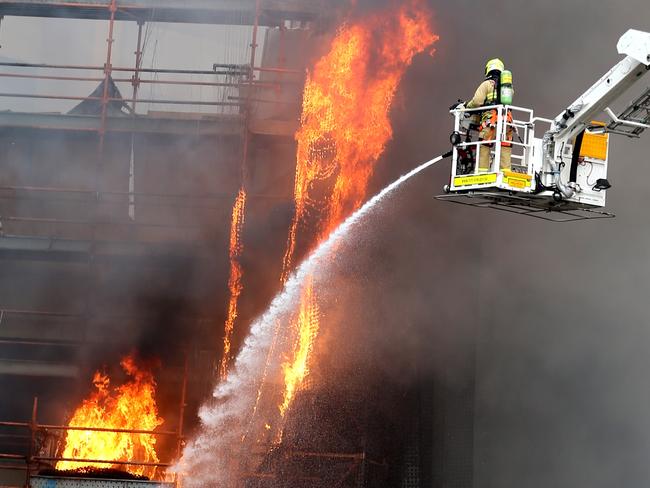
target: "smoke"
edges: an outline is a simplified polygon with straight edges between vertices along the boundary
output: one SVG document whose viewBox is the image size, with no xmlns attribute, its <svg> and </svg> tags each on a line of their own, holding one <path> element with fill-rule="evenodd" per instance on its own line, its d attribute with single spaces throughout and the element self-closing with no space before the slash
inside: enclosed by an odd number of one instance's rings
<svg viewBox="0 0 650 488">
<path fill-rule="evenodd" d="M 265 363 L 277 323 L 290 323 L 300 304 L 301 295 L 308 280 L 313 280 L 314 286 L 322 292 L 321 299 L 326 303 L 338 296 L 332 285 L 350 262 L 350 256 L 354 259 L 353 251 L 358 243 L 358 227 L 363 231 L 363 220 L 394 191 L 411 178 L 442 159 L 438 158 L 416 168 L 384 189 L 348 218 L 302 263 L 290 277 L 281 293 L 275 298 L 266 312 L 252 324 L 250 333 L 238 355 L 234 369 L 223 384 L 219 385 L 214 392 L 215 404 L 201 409 L 202 429 L 198 437 L 189 443 L 180 462 L 180 471 L 188 475 L 185 482 L 190 486 L 215 486 L 234 484 L 238 472 L 232 473 L 228 464 L 230 455 L 235 452 L 247 433 L 247 423 L 251 414 L 256 409 L 257 390 L 264 387 L 266 367 Z M 346 320 L 355 321 L 354 313 L 346 312 Z M 277 359 L 272 358 L 271 370 L 279 367 Z M 268 372 L 268 378 L 274 378 L 278 373 L 272 370 Z M 244 457 L 251 454 L 241 453 Z"/>
<path fill-rule="evenodd" d="M 369 381 L 384 378 L 398 384 L 442 385 L 451 396 L 472 387 L 473 375 L 477 371 L 476 417 L 468 416 L 475 429 L 475 452 L 453 449 L 446 459 L 475 466 L 475 486 L 643 486 L 650 476 L 644 454 L 649 446 L 647 369 L 649 264 L 647 141 L 613 140 L 609 207 L 620 216 L 614 221 L 553 225 L 483 210 L 459 208 L 432 200 L 449 177 L 446 164 L 419 176 L 390 200 L 350 249 L 342 274 L 331 278 L 330 288 L 346 291 L 329 313 L 346 313 L 347 320 L 336 320 L 347 333 L 335 340 L 326 330 L 320 355 L 331 358 L 323 370 L 339 367 L 337 378 L 354 375 L 355 368 L 366 355 L 382 358 Z M 447 146 L 451 120 L 445 109 L 458 98 L 469 98 L 482 78 L 485 59 L 500 55 L 515 74 L 516 104 L 534 107 L 539 116 L 554 116 L 619 59 L 614 49 L 618 37 L 630 27 L 648 30 L 649 6 L 642 0 L 619 2 L 572 0 L 561 2 L 432 1 L 439 40 L 435 62 L 425 56 L 417 59 L 405 78 L 393 118 L 395 135 L 373 183 L 375 192 L 413 166 L 413 162 L 427 160 Z M 178 353 L 185 337 L 193 336 L 212 341 L 226 306 L 228 212 L 237 188 L 237 150 L 222 140 L 218 146 L 189 137 L 181 142 L 149 137 L 140 156 L 151 172 L 140 176 L 151 191 L 170 190 L 154 182 L 172 181 L 179 193 L 220 190 L 227 194 L 212 213 L 178 215 L 177 226 L 193 222 L 203 227 L 197 241 L 208 244 L 211 258 L 182 261 L 169 258 L 104 263 L 98 276 L 104 290 L 96 315 L 114 317 L 95 322 L 89 333 L 101 346 L 86 354 L 96 361 L 119 355 L 103 351 L 102 337 L 122 337 L 124 351 L 135 345 L 159 354 Z M 264 200 L 255 203 L 245 233 L 249 253 L 244 266 L 257 271 L 243 300 L 242 324 L 265 308 L 275 290 L 291 210 L 289 203 Z M 43 135 L 3 134 L 2 147 L 13 152 L 2 178 L 30 183 L 56 182 L 68 187 L 82 181 L 95 157 L 95 140 L 76 155 L 66 137 L 54 138 L 41 149 L 32 143 Z M 43 310 L 57 305 L 81 317 L 75 325 L 85 325 L 83 291 L 86 262 L 62 272 L 62 265 L 49 265 L 44 271 L 25 261 L 4 266 L 0 279 L 5 305 L 39 304 Z M 66 384 L 64 400 L 48 381 L 27 383 L 3 380 L 2 391 L 12 391 L 11 398 L 55 390 L 43 400 L 60 413 L 71 389 L 84 386 L 72 380 Z M 275 158 L 272 168 L 291 181 L 292 150 L 266 152 L 262 143 L 257 165 L 261 169 Z M 119 188 L 129 167 L 127 151 L 111 160 L 121 170 L 107 177 Z M 42 333 L 75 338 L 79 330 L 48 323 Z M 76 215 L 88 208 L 88 201 L 62 203 L 59 215 Z M 2 410 L 12 419 L 23 418 L 30 401 L 21 401 L 20 410 L 3 401 Z M 353 4 L 358 16 L 386 2 L 359 0 Z M 208 410 L 202 415 L 213 427 L 223 421 Z M 164 208 L 149 214 L 152 219 L 171 217 Z M 3 319 L 3 333 L 19 330 Z M 250 399 L 252 386 L 233 398 Z M 12 43 L 4 33 L 8 19 L 3 20 L 3 47 Z M 200 327 L 203 314 L 218 318 Z M 6 206 L 3 216 L 26 208 Z M 393 400 L 392 396 L 377 402 L 378 410 Z M 138 321 L 119 320 L 135 311 Z M 267 345 L 264 335 L 255 348 Z"/>
<path fill-rule="evenodd" d="M 213 294 L 222 295 L 220 278 L 227 267 L 227 202 L 236 183 L 228 179 L 228 172 L 239 163 L 238 150 L 223 142 L 219 155 L 214 155 L 214 141 L 198 138 L 178 138 L 172 143 L 164 137 L 136 136 L 137 191 L 141 194 L 212 195 L 221 193 L 224 197 L 198 198 L 186 202 L 154 196 L 138 196 L 136 223 L 129 222 L 126 197 L 131 136 L 108 138 L 99 178 L 101 202 L 93 195 L 97 142 L 94 136 L 23 130 L 3 132 L 0 138 L 3 154 L 1 186 L 70 188 L 70 193 L 1 190 L 0 212 L 5 236 L 26 236 L 25 241 L 46 243 L 45 237 L 53 236 L 51 254 L 3 251 L 3 272 L 0 277 L 1 310 L 21 313 L 2 313 L 0 337 L 56 344 L 51 346 L 1 344 L 3 360 L 27 360 L 37 364 L 52 365 L 49 381 L 35 381 L 29 376 L 0 378 L 2 390 L 16 393 L 12 402 L 0 402 L 0 419 L 27 419 L 33 395 L 41 398 L 40 420 L 58 424 L 88 390 L 92 372 L 103 365 L 117 365 L 121 356 L 136 348 L 144 357 L 155 357 L 172 370 L 182 364 L 188 347 L 201 342 L 216 349 L 218 331 L 204 320 L 219 313 Z M 96 219 L 102 223 L 93 230 L 97 244 L 92 262 L 84 252 L 94 234 L 87 222 Z M 187 164 L 182 168 L 177 163 L 188 156 Z M 216 186 L 214 172 L 221 173 Z M 29 222 L 36 217 L 45 222 Z M 174 188 L 165 186 L 175 180 Z M 173 401 L 173 417 L 177 416 Z"/>
<path fill-rule="evenodd" d="M 469 447 L 448 444 L 443 462 L 460 464 L 458 471 L 438 463 L 435 467 L 448 484 L 461 469 L 474 470 L 474 486 L 578 486 L 645 485 L 650 477 L 646 462 L 637 453 L 647 450 L 650 426 L 646 418 L 648 361 L 644 346 L 648 343 L 646 299 L 648 283 L 647 180 L 647 136 L 638 142 L 613 137 L 610 174 L 614 187 L 608 194 L 608 208 L 619 215 L 616 220 L 558 225 L 484 210 L 460 208 L 432 200 L 449 178 L 448 167 L 435 167 L 432 178 L 420 177 L 394 203 L 394 217 L 384 217 L 367 238 L 359 242 L 355 268 L 364 270 L 344 302 L 354 315 L 349 329 L 371 326 L 370 306 L 383 333 L 372 345 L 386 355 L 381 374 L 399 376 L 405 369 L 392 366 L 408 357 L 418 361 L 424 387 L 429 377 L 452 393 L 472 389 L 476 373 L 475 418 L 471 412 L 457 425 L 447 418 L 450 435 L 463 436 L 460 428 L 473 429 Z M 499 55 L 515 73 L 516 105 L 534 108 L 537 115 L 552 118 L 619 60 L 615 42 L 629 27 L 648 31 L 649 5 L 637 0 L 624 3 L 573 1 L 557 4 L 507 1 L 497 2 L 429 2 L 436 13 L 436 31 L 441 37 L 434 62 L 423 57 L 415 62 L 403 82 L 399 103 L 393 113 L 395 137 L 375 177 L 375 190 L 401 173 L 414 161 L 424 160 L 447 146 L 451 123 L 446 108 L 458 98 L 468 99 L 482 79 L 485 60 Z M 381 2 L 356 2 L 360 13 Z M 333 285 L 348 290 L 348 281 Z"/>
<path fill-rule="evenodd" d="M 413 183 L 421 186 L 404 196 L 398 233 L 380 235 L 381 248 L 412 249 L 413 258 L 398 256 L 393 266 L 418 267 L 407 293 L 412 295 L 416 312 L 429 329 L 416 334 L 429 352 L 426 362 L 443 381 L 455 366 L 464 365 L 448 385 L 470 385 L 473 370 L 472 323 L 477 334 L 475 417 L 473 421 L 475 450 L 453 448 L 448 458 L 474 469 L 474 486 L 580 486 L 645 485 L 650 477 L 646 463 L 635 453 L 647 450 L 650 426 L 646 418 L 648 361 L 643 346 L 648 343 L 646 297 L 649 285 L 646 181 L 648 137 L 638 141 L 612 138 L 610 175 L 615 187 L 608 193 L 608 208 L 618 215 L 617 220 L 557 225 L 485 210 L 460 208 L 431 201 L 449 177 L 447 168 L 437 167 L 432 180 Z M 377 180 L 398 174 L 409 162 L 434 154 L 447 143 L 451 119 L 444 110 L 457 98 L 469 99 L 482 77 L 485 60 L 500 55 L 515 74 L 516 104 L 534 108 L 538 116 L 553 117 L 619 60 L 615 42 L 629 27 L 648 31 L 649 5 L 639 1 L 626 2 L 623 10 L 613 3 L 572 0 L 558 5 L 545 2 L 430 2 L 437 13 L 439 41 L 435 63 L 416 62 L 403 83 L 404 109 L 394 111 L 395 140 Z M 458 359 L 452 366 L 441 361 L 437 354 Z M 417 236 L 405 243 L 405 227 Z"/>
<path fill-rule="evenodd" d="M 0 420 L 28 420 L 34 395 L 40 398 L 39 421 L 60 425 L 90 389 L 92 372 L 99 368 L 116 369 L 122 356 L 136 349 L 145 359 L 158 358 L 163 367 L 156 370 L 159 400 L 167 431 L 176 429 L 184 359 L 189 356 L 190 373 L 185 428 L 194 427 L 198 405 L 213 386 L 212 365 L 217 360 L 227 305 L 229 208 L 241 183 L 242 139 L 230 132 L 238 122 L 225 117 L 206 117 L 206 124 L 225 121 L 212 133 L 199 118 L 206 107 L 155 106 L 139 103 L 141 117 L 157 125 L 163 119 L 192 128 L 183 134 L 107 133 L 104 155 L 99 154 L 97 133 L 47 130 L 3 129 L 0 135 L 0 219 L 1 235 L 28 237 L 27 243 L 9 244 L 50 248 L 51 254 L 23 250 L 13 253 L 1 245 L 0 310 L 18 310 L 25 313 L 0 313 L 0 343 L 0 390 L 13 392 L 0 403 Z M 251 181 L 250 224 L 244 231 L 252 254 L 243 265 L 255 271 L 241 309 L 237 346 L 252 318 L 261 312 L 276 291 L 279 272 L 271 263 L 280 263 L 289 217 L 295 150 L 290 139 L 263 137 L 252 137 L 250 152 Z M 100 65 L 105 62 L 107 22 L 10 17 L 2 20 L 2 54 L 13 61 Z M 144 61 L 145 67 L 211 70 L 213 62 L 248 63 L 251 27 L 153 24 L 145 26 Z M 140 98 L 228 100 L 220 89 L 141 85 Z M 116 23 L 113 66 L 132 66 L 137 32 L 136 22 Z M 22 84 L 8 91 L 86 96 L 98 83 L 46 82 L 33 85 Z M 266 63 L 303 70 L 305 44 L 295 47 L 293 31 L 284 33 L 277 57 L 289 58 Z M 76 102 L 24 104 L 3 101 L 1 109 L 67 112 Z M 129 167 L 133 140 L 135 160 L 135 223 L 129 219 Z M 295 101 L 300 88 L 283 74 L 282 96 Z M 12 362 L 23 361 L 24 376 L 5 375 Z M 50 39 L 84 39 L 83 43 L 62 49 Z M 18 191 L 12 187 L 64 188 L 69 192 Z M 174 112 L 184 109 L 193 112 L 194 124 L 183 115 L 146 113 L 161 110 Z M 14 345 L 15 338 L 56 345 Z M 49 375 L 44 381 L 31 377 L 38 366 Z M 205 82 L 226 81 L 209 75 L 190 79 Z M 264 28 L 260 29 L 258 53 L 263 54 Z M 120 85 L 123 95 L 131 94 L 129 81 Z M 263 95 L 279 96 L 276 86 Z M 288 105 L 278 104 L 286 117 Z M 33 33 L 25 43 L 24 32 Z"/>
</svg>

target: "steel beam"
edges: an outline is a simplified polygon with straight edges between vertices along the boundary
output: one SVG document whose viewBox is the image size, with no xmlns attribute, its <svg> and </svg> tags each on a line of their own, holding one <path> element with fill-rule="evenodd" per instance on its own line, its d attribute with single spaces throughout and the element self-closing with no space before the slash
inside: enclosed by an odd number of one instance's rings
<svg viewBox="0 0 650 488">
<path fill-rule="evenodd" d="M 80 478 L 50 477 L 37 475 L 31 478 L 31 487 L 34 488 L 173 488 L 175 484 L 166 482 L 149 481 L 120 480 Z"/>
<path fill-rule="evenodd" d="M 242 130 L 242 119 L 240 115 L 217 115 L 192 118 L 154 117 L 150 116 L 136 117 L 108 117 L 106 123 L 106 132 L 174 134 L 182 134 L 206 136 L 233 136 L 240 137 Z M 100 117 L 76 115 L 9 112 L 0 112 L 0 128 L 31 128 L 38 129 L 98 132 L 102 126 Z"/>
<path fill-rule="evenodd" d="M 60 364 L 47 362 L 8 360 L 0 360 L 0 375 L 24 376 L 39 377 L 79 378 L 80 371 L 77 366 L 70 364 Z"/>
<path fill-rule="evenodd" d="M 93 252 L 93 241 L 65 240 L 53 238 L 26 237 L 16 236 L 1 236 L 0 241 L 0 259 L 18 259 L 40 261 L 65 262 L 88 262 Z M 158 246 L 146 243 L 108 242 L 94 242 L 94 253 L 97 260 L 104 262 L 119 259 L 160 258 L 162 262 L 177 263 L 204 257 L 210 257 L 210 249 L 188 246 Z"/>
<path fill-rule="evenodd" d="M 190 135 L 212 137 L 242 137 L 243 115 L 233 114 L 174 117 L 172 112 L 160 112 L 159 115 L 152 114 L 148 116 L 128 117 L 107 117 L 106 132 Z M 101 126 L 101 121 L 99 117 L 76 115 L 44 113 L 0 112 L 0 128 L 22 128 L 52 130 L 98 132 Z M 299 127 L 297 121 L 264 120 L 254 119 L 250 122 L 249 132 L 258 135 L 276 136 L 292 138 Z"/>
<path fill-rule="evenodd" d="M 255 0 L 180 0 L 173 2 L 166 0 L 117 0 L 116 20 L 155 22 L 194 23 L 221 25 L 253 25 L 255 21 Z M 110 0 L 0 0 L 0 16 L 25 16 L 108 20 L 110 16 Z M 260 19 L 260 26 L 278 26 L 285 20 L 314 21 L 323 11 L 321 4 L 326 3 L 316 0 L 264 0 Z"/>
</svg>

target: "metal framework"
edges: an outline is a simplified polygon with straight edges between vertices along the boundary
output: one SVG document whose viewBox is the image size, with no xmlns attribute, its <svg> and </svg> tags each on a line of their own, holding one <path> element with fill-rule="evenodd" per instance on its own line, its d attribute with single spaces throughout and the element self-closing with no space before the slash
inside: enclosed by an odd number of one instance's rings
<svg viewBox="0 0 650 488">
<path fill-rule="evenodd" d="M 132 20 L 136 21 L 244 25 L 253 25 L 257 19 L 259 25 L 278 26 L 285 20 L 300 21 L 314 21 L 321 15 L 327 2 L 316 0 L 265 0 L 260 11 L 256 7 L 256 0 L 186 0 L 181 3 L 163 0 L 119 0 L 115 3 L 116 9 L 114 15 L 115 20 Z M 110 7 L 112 0 L 0 0 L 0 15 L 95 19 L 106 20 L 111 18 Z"/>
<path fill-rule="evenodd" d="M 266 471 L 244 472 L 240 473 L 241 488 L 273 486 L 278 482 L 292 482 L 301 487 L 304 482 L 309 486 L 319 487 L 326 486 L 333 488 L 361 488 L 365 486 L 367 463 L 379 466 L 384 465 L 370 459 L 366 452 L 351 453 L 303 451 L 284 448 L 280 453 L 276 453 L 276 464 Z M 328 474 L 328 480 L 315 474 L 305 475 L 303 469 L 309 462 L 307 473 L 314 470 L 314 462 L 318 465 L 320 471 Z M 286 471 L 290 471 L 293 466 L 293 473 Z"/>
<path fill-rule="evenodd" d="M 298 2 L 294 0 L 189 0 L 180 5 L 163 0 L 89 0 L 81 1 L 29 0 L 24 1 L 0 0 L 0 17 L 7 15 L 34 16 L 85 19 L 104 19 L 109 22 L 104 66 L 33 63 L 0 63 L 0 67 L 12 68 L 11 72 L 0 72 L 0 78 L 28 79 L 102 83 L 101 95 L 77 96 L 36 93 L 31 94 L 0 92 L 0 98 L 22 98 L 97 102 L 101 108 L 99 116 L 0 112 L 0 127 L 96 133 L 98 137 L 98 153 L 94 188 L 40 188 L 15 186 L 0 188 L 0 199 L 54 201 L 60 196 L 87 199 L 91 206 L 130 204 L 137 197 L 139 205 L 152 206 L 172 205 L 176 208 L 193 209 L 219 209 L 222 199 L 232 200 L 232 195 L 203 196 L 146 194 L 132 191 L 121 194 L 103 192 L 99 187 L 99 173 L 103 165 L 105 140 L 108 133 L 127 134 L 175 134 L 180 135 L 234 137 L 243 144 L 242 181 L 245 181 L 250 139 L 255 134 L 292 135 L 291 128 L 273 122 L 267 126 L 251 119 L 251 104 L 261 101 L 254 93 L 262 89 L 280 89 L 284 81 L 262 82 L 255 73 L 297 73 L 282 66 L 255 66 L 258 27 L 280 25 L 286 20 L 314 21 L 324 9 L 320 2 Z M 250 63 L 246 65 L 215 64 L 212 70 L 142 68 L 142 30 L 146 22 L 180 22 L 253 25 Z M 97 231 L 102 228 L 125 229 L 129 228 L 176 229 L 184 226 L 177 223 L 171 225 L 133 221 L 103 221 L 95 217 L 88 219 L 65 219 L 1 215 L 0 220 L 0 240 L 5 239 L 2 235 L 2 223 L 41 224 L 92 228 L 91 251 L 99 244 Z M 160 85 L 214 87 L 246 91 L 246 97 L 231 95 L 226 100 L 180 100 L 139 98 L 139 89 L 143 84 Z M 134 67 L 113 66 L 114 24 L 119 20 L 138 22 Z M 151 103 L 181 106 L 229 107 L 236 109 L 236 113 L 220 113 L 178 117 L 160 116 L 137 116 L 137 104 Z M 109 83 L 130 84 L 131 98 L 111 97 Z M 115 117 L 110 115 L 108 108 L 113 103 L 125 104 L 131 116 Z M 101 72 L 102 76 L 68 76 L 64 72 L 71 71 Z M 187 78 L 196 75 L 211 76 L 213 81 L 195 81 Z M 249 198 L 278 198 L 264 195 L 249 195 Z M 0 252 L 13 244 L 0 245 Z M 189 226 L 188 230 L 198 230 L 197 226 Z"/>
<path fill-rule="evenodd" d="M 66 433 L 71 431 L 121 433 L 136 434 L 146 434 L 158 437 L 162 436 L 176 438 L 176 448 L 174 452 L 174 458 L 178 457 L 181 452 L 184 440 L 184 424 L 189 366 L 189 360 L 186 356 L 178 410 L 178 428 L 174 431 L 169 431 L 103 428 L 93 427 L 75 427 L 53 424 L 39 424 L 38 419 L 38 397 L 34 398 L 32 407 L 31 418 L 29 422 L 0 421 L 0 428 L 19 429 L 27 430 L 29 435 L 8 434 L 4 437 L 15 437 L 21 439 L 28 439 L 28 455 L 22 455 L 10 453 L 0 453 L 0 460 L 14 461 L 18 464 L 6 464 L 0 463 L 0 470 L 20 470 L 26 472 L 26 486 L 31 487 L 30 479 L 43 463 L 54 464 L 60 461 L 81 462 L 100 464 L 111 466 L 144 466 L 166 468 L 173 465 L 172 460 L 165 462 L 118 461 L 114 460 L 78 458 L 70 458 L 58 456 L 47 456 L 39 455 L 37 441 L 39 433 L 61 432 Z M 175 474 L 173 486 L 177 486 L 180 480 Z"/>
<path fill-rule="evenodd" d="M 41 0 L 0 0 L 0 19 L 5 16 L 49 17 L 83 19 L 103 19 L 109 21 L 105 62 L 103 66 L 3 62 L 0 67 L 10 67 L 19 71 L 0 74 L 4 78 L 51 80 L 75 82 L 103 82 L 102 96 L 69 96 L 54 94 L 29 94 L 2 92 L 0 98 L 19 98 L 86 101 L 95 101 L 101 104 L 101 115 L 98 122 L 85 117 L 25 115 L 21 114 L 2 114 L 0 126 L 9 127 L 19 126 L 97 132 L 100 137 L 99 148 L 101 154 L 106 134 L 112 131 L 122 132 L 165 131 L 160 123 L 152 130 L 150 121 L 134 116 L 137 103 L 150 103 L 180 106 L 238 107 L 245 116 L 251 103 L 256 101 L 252 95 L 253 89 L 278 88 L 278 82 L 264 83 L 256 79 L 255 73 L 297 73 L 282 67 L 255 66 L 258 30 L 259 26 L 282 26 L 285 20 L 314 21 L 324 11 L 321 2 L 288 0 L 189 0 L 180 5 L 164 0 L 95 0 L 73 1 Z M 212 72 L 207 70 L 142 68 L 142 30 L 146 22 L 177 22 L 215 24 L 253 25 L 250 65 L 214 64 Z M 230 96 L 228 101 L 208 100 L 138 99 L 139 88 L 142 84 L 234 88 L 248 87 L 248 97 Z M 112 66 L 115 21 L 135 21 L 138 26 L 138 32 L 134 67 Z M 208 130 L 233 135 L 240 134 L 235 128 L 242 126 L 242 115 L 221 115 L 222 124 L 214 126 L 212 115 L 204 118 Z M 127 103 L 134 117 L 123 120 L 108 117 L 108 106 L 115 102 Z M 109 96 L 110 81 L 117 83 L 129 83 L 132 87 L 132 98 L 118 98 Z M 62 73 L 69 70 L 102 72 L 102 76 L 68 76 Z M 215 81 L 195 81 L 182 78 L 196 75 L 215 76 Z M 176 75 L 173 79 L 148 79 L 143 75 Z M 54 71 L 58 74 L 34 74 L 24 69 Z M 190 126 L 185 130 L 193 132 L 195 124 L 181 124 L 178 120 L 172 127 Z M 239 78 L 239 82 L 228 82 L 219 78 L 234 76 Z M 115 78 L 116 73 L 126 74 L 130 77 Z M 231 127 L 224 127 L 223 122 L 229 123 Z"/>
<path fill-rule="evenodd" d="M 494 209 L 510 213 L 532 217 L 543 220 L 560 223 L 587 220 L 615 218 L 615 215 L 607 212 L 590 209 L 579 208 L 571 205 L 562 206 L 558 205 L 555 209 L 551 210 L 545 206 L 543 201 L 536 205 L 534 197 L 523 198 L 513 195 L 495 192 L 470 192 L 464 193 L 439 195 L 435 197 L 437 200 L 474 207 Z"/>
<path fill-rule="evenodd" d="M 386 427 L 376 419 L 372 410 L 373 392 L 370 385 L 336 380 L 336 388 L 342 388 L 339 398 L 333 400 L 346 415 L 334 414 L 326 399 L 332 399 L 332 385 L 327 383 L 337 375 L 324 371 L 317 373 L 318 380 L 300 389 L 283 423 L 280 434 L 271 434 L 267 438 L 245 435 L 238 451 L 231 453 L 237 461 L 234 473 L 237 481 L 233 488 L 275 488 L 287 486 L 298 488 L 364 488 L 374 486 L 385 486 L 390 468 L 382 451 L 385 447 L 371 436 Z M 336 422 L 338 432 L 328 432 L 334 441 L 328 441 L 320 425 L 329 425 Z M 373 360 L 366 359 L 363 367 L 372 368 Z M 273 398 L 265 408 L 276 409 Z M 271 391 L 275 386 L 271 382 L 263 387 Z M 256 423 L 256 419 L 251 419 L 251 425 Z"/>
<path fill-rule="evenodd" d="M 97 209 L 106 204 L 127 205 L 136 197 L 139 205 L 169 206 L 191 210 L 217 210 L 231 204 L 234 194 L 176 195 L 130 191 L 110 192 L 101 190 L 100 174 L 106 159 L 107 138 L 114 134 L 171 134 L 227 138 L 241 144 L 241 184 L 248 186 L 252 141 L 255 135 L 291 137 L 294 129 L 280 122 L 265 123 L 253 118 L 253 105 L 259 103 L 285 103 L 263 95 L 293 84 L 302 72 L 286 68 L 280 60 L 279 66 L 256 66 L 261 27 L 279 27 L 283 36 L 285 21 L 314 22 L 326 10 L 327 2 L 319 0 L 186 0 L 180 3 L 162 0 L 0 0 L 0 20 L 4 16 L 91 19 L 107 21 L 107 38 L 103 65 L 74 65 L 35 63 L 0 63 L 0 79 L 39 80 L 102 84 L 101 91 L 90 96 L 73 96 L 50 93 L 25 94 L 2 90 L 0 99 L 22 98 L 92 102 L 100 106 L 99 116 L 0 112 L 0 128 L 50 130 L 97 135 L 97 157 L 94 164 L 94 186 L 90 188 L 7 185 L 0 187 L 0 199 L 44 203 L 77 201 L 90 209 L 88 219 L 67 219 L 0 215 L 0 259 L 79 263 L 86 264 L 91 284 L 87 289 L 86 311 L 71 313 L 52 310 L 0 309 L 0 324 L 24 318 L 88 326 L 111 317 L 95 317 L 92 308 L 99 267 L 104 261 L 146 255 L 185 258 L 175 249 L 152 246 L 136 240 L 108 242 L 100 237 L 102 229 L 179 228 L 175 225 L 126 220 L 114 221 L 102 220 Z M 250 61 L 246 64 L 215 64 L 212 70 L 143 68 L 143 28 L 149 22 L 175 22 L 253 26 Z M 12 464 L 0 464 L 0 469 L 18 469 L 27 472 L 28 480 L 39 464 L 64 460 L 55 456 L 41 456 L 36 451 L 37 438 L 42 432 L 74 430 L 68 426 L 38 423 L 38 400 L 35 398 L 30 422 L 0 422 L 0 428 L 22 430 L 21 434 L 1 435 L 26 441 L 29 447 L 27 455 L 0 453 L 0 459 Z M 297 463 L 315 460 L 346 465 L 339 486 L 348 486 L 351 479 L 356 479 L 369 461 L 364 453 L 320 453 L 288 449 L 285 458 Z M 218 100 L 177 100 L 141 97 L 143 85 L 154 85 L 223 88 L 231 95 Z M 2 224 L 18 224 L 82 226 L 91 230 L 88 239 L 64 239 L 54 236 L 2 235 Z M 138 27 L 133 66 L 114 66 L 115 23 L 119 21 L 136 22 Z M 26 337 L 1 337 L 0 345 L 18 345 L 22 347 L 83 348 L 90 344 L 82 328 L 77 338 Z M 175 458 L 182 450 L 188 370 L 186 362 L 182 384 L 178 430 L 158 432 L 87 428 L 75 430 L 140 433 L 176 438 Z M 168 113 L 140 116 L 137 111 L 145 102 L 180 107 L 202 106 L 226 109 L 218 113 L 173 117 Z M 242 474 L 242 481 L 277 479 L 280 474 L 256 471 Z M 109 87 L 112 82 L 129 89 L 128 98 L 112 96 Z M 144 465 L 169 466 L 171 462 L 151 463 L 100 461 L 110 465 Z M 129 113 L 121 117 L 111 116 L 110 107 L 115 104 L 123 105 Z M 250 199 L 279 200 L 287 196 L 248 193 Z M 185 317 L 188 322 L 211 323 L 210 317 Z M 75 371 L 59 371 L 52 368 L 53 373 L 74 376 Z M 44 362 L 37 370 L 47 377 L 47 366 Z M 137 320 L 137 317 L 120 317 L 119 320 Z"/>
</svg>

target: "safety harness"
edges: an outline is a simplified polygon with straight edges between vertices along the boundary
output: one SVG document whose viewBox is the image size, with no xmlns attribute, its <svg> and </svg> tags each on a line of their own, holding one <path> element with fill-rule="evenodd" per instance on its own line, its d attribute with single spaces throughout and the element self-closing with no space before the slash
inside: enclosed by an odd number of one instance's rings
<svg viewBox="0 0 650 488">
<path fill-rule="evenodd" d="M 501 105 L 501 78 L 500 74 L 489 74 L 485 79 L 492 81 L 494 85 L 493 90 L 487 94 L 483 106 Z M 482 131 L 489 128 L 496 129 L 498 121 L 498 112 L 495 108 L 482 112 L 480 130 Z M 513 121 L 512 113 L 508 110 L 507 117 L 507 123 L 512 123 Z M 502 147 L 512 147 L 512 144 L 505 141 L 501 143 Z"/>
</svg>

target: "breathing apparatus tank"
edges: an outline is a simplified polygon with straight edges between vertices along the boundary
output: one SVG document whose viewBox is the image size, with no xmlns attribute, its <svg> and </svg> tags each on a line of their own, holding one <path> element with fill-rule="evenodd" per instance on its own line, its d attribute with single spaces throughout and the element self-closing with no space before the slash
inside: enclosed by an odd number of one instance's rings
<svg viewBox="0 0 650 488">
<path fill-rule="evenodd" d="M 513 83 L 513 76 L 511 71 L 507 70 L 502 70 L 500 77 L 500 99 L 502 104 L 507 105 L 512 105 L 513 101 L 514 92 Z"/>
</svg>

